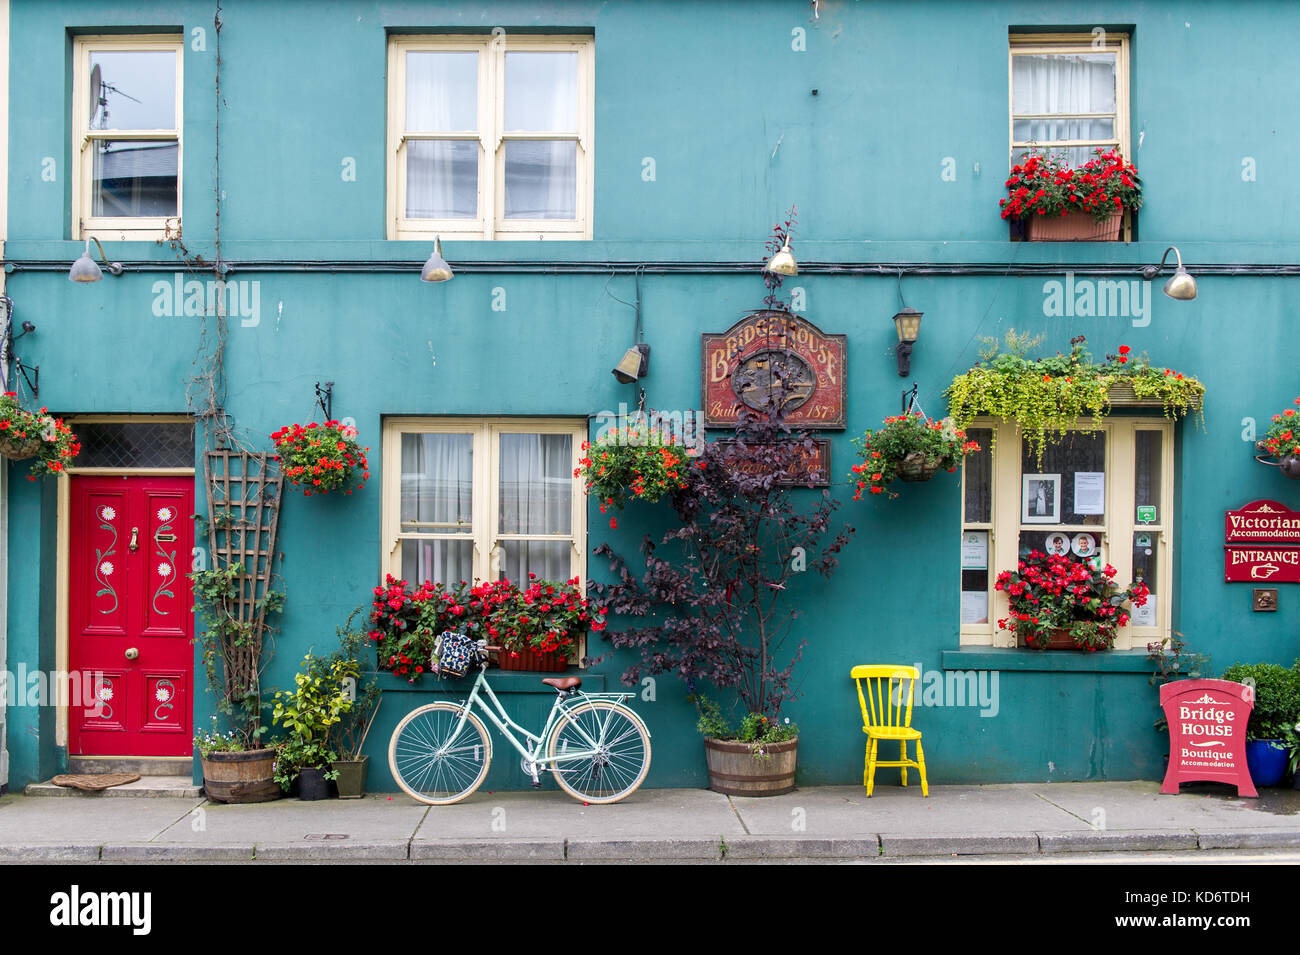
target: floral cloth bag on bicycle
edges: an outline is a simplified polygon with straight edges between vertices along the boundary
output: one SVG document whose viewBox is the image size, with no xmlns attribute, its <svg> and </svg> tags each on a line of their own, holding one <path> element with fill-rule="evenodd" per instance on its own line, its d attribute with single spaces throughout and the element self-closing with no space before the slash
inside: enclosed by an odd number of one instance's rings
<svg viewBox="0 0 1300 955">
<path fill-rule="evenodd" d="M 431 672 L 439 677 L 464 677 L 478 657 L 476 641 L 469 636 L 455 631 L 444 631 L 435 644 L 431 660 Z"/>
</svg>

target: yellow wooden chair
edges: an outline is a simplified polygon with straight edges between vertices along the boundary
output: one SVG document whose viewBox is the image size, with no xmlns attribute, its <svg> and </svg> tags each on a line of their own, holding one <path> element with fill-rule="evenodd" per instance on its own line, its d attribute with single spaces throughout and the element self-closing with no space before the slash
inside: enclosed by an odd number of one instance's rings
<svg viewBox="0 0 1300 955">
<path fill-rule="evenodd" d="M 881 665 L 860 665 L 852 668 L 851 677 L 855 680 L 863 718 L 863 732 L 868 735 L 863 782 L 868 796 L 872 795 L 876 767 L 901 768 L 902 786 L 907 787 L 907 769 L 912 766 L 920 772 L 922 795 L 928 797 L 928 786 L 920 731 L 910 728 L 915 683 L 919 676 L 918 668 L 908 666 Z M 878 744 L 882 741 L 897 740 L 900 747 L 900 760 L 879 760 L 877 756 Z M 907 743 L 910 739 L 915 741 L 916 760 L 907 758 Z"/>
</svg>

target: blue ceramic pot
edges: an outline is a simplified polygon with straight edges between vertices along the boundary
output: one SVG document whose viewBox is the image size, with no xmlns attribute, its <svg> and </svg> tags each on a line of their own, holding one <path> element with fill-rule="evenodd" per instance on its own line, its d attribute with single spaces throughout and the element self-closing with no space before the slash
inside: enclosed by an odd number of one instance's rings
<svg viewBox="0 0 1300 955">
<path fill-rule="evenodd" d="M 1288 761 L 1288 752 L 1284 743 L 1280 740 L 1251 740 L 1246 742 L 1246 755 L 1249 772 L 1253 781 L 1257 787 L 1276 786 L 1280 784 L 1285 774 Z"/>
</svg>

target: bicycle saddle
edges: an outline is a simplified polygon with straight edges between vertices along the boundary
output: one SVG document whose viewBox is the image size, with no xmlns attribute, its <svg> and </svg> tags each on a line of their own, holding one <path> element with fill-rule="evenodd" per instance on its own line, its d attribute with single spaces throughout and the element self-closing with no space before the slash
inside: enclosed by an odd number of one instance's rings
<svg viewBox="0 0 1300 955">
<path fill-rule="evenodd" d="M 562 692 L 574 690 L 580 687 L 582 682 L 580 678 L 574 677 L 567 677 L 565 678 L 545 678 L 541 681 L 547 685 L 551 686 Z"/>
</svg>

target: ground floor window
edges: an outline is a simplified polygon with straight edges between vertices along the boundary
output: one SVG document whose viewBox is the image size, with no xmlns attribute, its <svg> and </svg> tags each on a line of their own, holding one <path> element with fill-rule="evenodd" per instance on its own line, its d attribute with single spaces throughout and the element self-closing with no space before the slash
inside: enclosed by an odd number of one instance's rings
<svg viewBox="0 0 1300 955">
<path fill-rule="evenodd" d="M 1119 586 L 1141 579 L 1152 591 L 1145 607 L 1135 608 L 1129 625 L 1118 630 L 1115 649 L 1141 648 L 1169 633 L 1173 543 L 1173 424 L 1166 419 L 1112 417 L 1094 431 L 1071 431 L 1047 445 L 1041 459 L 1022 441 L 1014 422 L 977 420 L 966 430 L 982 451 L 968 455 L 964 466 L 960 569 L 961 579 L 960 630 L 962 645 L 1015 646 L 1015 635 L 999 628 L 996 621 L 1007 616 L 1007 597 L 992 586 L 1000 570 L 1014 570 L 1019 558 L 1033 551 L 1068 554 L 1080 559 L 1094 559 L 1114 567 Z"/>
<path fill-rule="evenodd" d="M 532 419 L 392 418 L 384 424 L 382 571 L 416 584 L 425 581 L 453 583 L 500 579 L 526 583 L 530 575 L 547 580 L 585 579 L 585 496 L 574 474 L 587 433 L 586 419 Z"/>
</svg>

